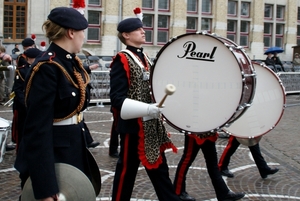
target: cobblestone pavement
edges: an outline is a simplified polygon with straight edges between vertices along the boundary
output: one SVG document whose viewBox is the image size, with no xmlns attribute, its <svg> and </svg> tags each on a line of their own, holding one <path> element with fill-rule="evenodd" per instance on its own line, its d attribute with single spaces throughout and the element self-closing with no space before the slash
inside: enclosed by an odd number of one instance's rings
<svg viewBox="0 0 300 201">
<path fill-rule="evenodd" d="M 269 176 L 267 179 L 262 179 L 254 163 L 248 148 L 244 145 L 240 146 L 233 156 L 229 167 L 235 174 L 234 178 L 224 178 L 227 184 L 232 191 L 239 192 L 243 191 L 247 195 L 241 200 L 254 200 L 252 201 L 265 200 L 283 201 L 290 200 L 300 200 L 300 148 L 299 144 L 300 140 L 299 118 L 300 110 L 300 104 L 299 95 L 287 95 L 287 106 L 281 119 L 278 125 L 261 139 L 260 143 L 263 155 L 268 163 L 272 167 L 279 167 L 280 171 L 274 175 Z M 104 107 L 90 107 L 85 113 L 85 119 L 95 140 L 101 142 L 100 146 L 90 149 L 94 155 L 100 169 L 102 178 L 102 189 L 96 200 L 110 200 L 110 196 L 112 191 L 112 184 L 115 166 L 117 160 L 108 156 L 108 146 L 112 117 L 109 111 L 109 105 L 104 105 Z M 205 162 L 202 154 L 200 151 L 197 157 L 187 175 L 187 191 L 199 201 L 208 200 L 216 200 L 214 190 L 207 172 Z M 15 151 L 5 152 L 4 159 L 0 165 L 0 201 L 17 201 L 20 193 L 19 181 L 18 174 L 13 167 L 15 156 Z M 143 167 L 141 166 L 137 176 L 134 190 L 132 196 L 132 200 L 141 201 L 145 200 L 149 201 L 158 200 L 151 183 Z M 183 134 L 166 125 L 171 134 L 171 138 L 179 150 L 177 154 L 170 151 L 166 151 L 169 167 L 170 176 L 173 181 L 176 168 L 181 156 L 183 147 Z M 11 108 L 0 106 L 0 117 L 8 120 L 12 120 L 12 113 Z M 219 138 L 217 142 L 217 148 L 219 157 L 227 143 L 227 138 Z M 7 141 L 10 142 L 10 134 Z"/>
</svg>

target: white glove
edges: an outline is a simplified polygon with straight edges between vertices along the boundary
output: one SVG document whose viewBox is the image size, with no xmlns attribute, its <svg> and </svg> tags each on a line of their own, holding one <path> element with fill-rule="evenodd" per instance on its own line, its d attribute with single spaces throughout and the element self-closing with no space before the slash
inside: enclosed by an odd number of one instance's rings
<svg viewBox="0 0 300 201">
<path fill-rule="evenodd" d="M 148 116 L 150 116 L 154 118 L 159 118 L 161 113 L 162 112 L 164 108 L 163 107 L 165 106 L 159 107 L 157 107 L 158 103 L 153 103 L 155 104 L 149 104 L 147 112 Z"/>
<path fill-rule="evenodd" d="M 9 65 L 8 67 L 7 65 L 7 69 L 11 70 L 15 67 L 13 65 Z"/>
</svg>

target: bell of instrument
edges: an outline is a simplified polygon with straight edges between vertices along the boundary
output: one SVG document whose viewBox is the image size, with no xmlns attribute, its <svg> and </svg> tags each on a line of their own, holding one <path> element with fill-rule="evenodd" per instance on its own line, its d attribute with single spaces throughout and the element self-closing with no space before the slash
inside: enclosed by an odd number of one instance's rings
<svg viewBox="0 0 300 201">
<path fill-rule="evenodd" d="M 253 146 L 255 145 L 261 140 L 262 136 L 257 136 L 259 137 L 249 138 L 242 138 L 236 137 L 236 138 L 239 143 L 249 147 L 249 146 Z"/>
</svg>

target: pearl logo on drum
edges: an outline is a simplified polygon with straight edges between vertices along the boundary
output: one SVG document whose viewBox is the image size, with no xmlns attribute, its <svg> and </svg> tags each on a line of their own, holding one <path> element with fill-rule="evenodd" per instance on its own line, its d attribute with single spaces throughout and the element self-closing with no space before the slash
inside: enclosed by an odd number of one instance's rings
<svg viewBox="0 0 300 201">
<path fill-rule="evenodd" d="M 192 41 L 187 41 L 183 46 L 185 54 L 181 56 L 177 55 L 178 58 L 183 58 L 195 60 L 199 60 L 212 62 L 216 61 L 214 59 L 214 55 L 217 48 L 216 46 L 214 47 L 213 48 L 211 52 L 199 52 L 195 51 L 196 47 L 196 43 Z"/>
</svg>

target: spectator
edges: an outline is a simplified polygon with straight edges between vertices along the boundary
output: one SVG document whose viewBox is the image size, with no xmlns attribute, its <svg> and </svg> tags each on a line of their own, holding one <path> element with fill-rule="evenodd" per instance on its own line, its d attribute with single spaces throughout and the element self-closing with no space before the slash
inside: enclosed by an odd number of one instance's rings
<svg viewBox="0 0 300 201">
<path fill-rule="evenodd" d="M 266 65 L 275 72 L 277 72 L 277 68 L 276 70 L 274 59 L 273 61 L 272 56 L 273 54 L 272 53 L 268 53 L 267 56 L 267 58 L 265 60 L 265 65 Z"/>
<path fill-rule="evenodd" d="M 0 46 L 0 66 L 4 66 L 6 67 L 10 65 L 12 60 L 11 56 L 8 54 L 6 54 L 6 50 L 4 46 Z M 6 89 L 5 80 L 5 75 L 3 70 L 1 70 L 0 73 L 0 102 L 4 102 L 6 98 L 5 93 L 5 87 Z"/>
<path fill-rule="evenodd" d="M 15 44 L 15 48 L 13 49 L 12 50 L 12 54 L 19 54 L 20 53 L 19 46 L 18 44 Z"/>
<path fill-rule="evenodd" d="M 274 60 L 275 68 L 280 69 L 280 71 L 286 72 L 285 71 L 285 70 L 282 63 L 280 59 L 277 55 L 277 53 L 274 53 L 273 57 L 271 58 Z"/>
<path fill-rule="evenodd" d="M 293 71 L 295 72 L 299 72 L 300 70 L 300 58 L 299 53 L 295 53 L 293 63 Z"/>
</svg>

